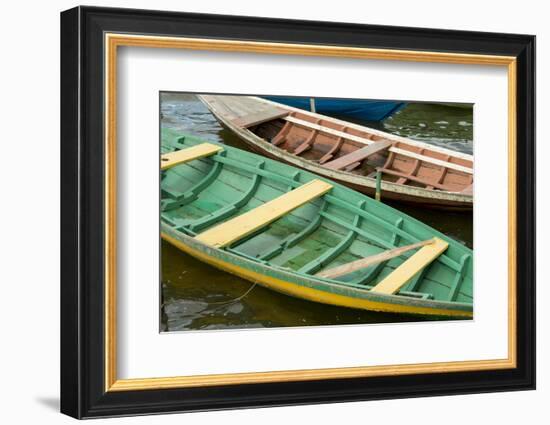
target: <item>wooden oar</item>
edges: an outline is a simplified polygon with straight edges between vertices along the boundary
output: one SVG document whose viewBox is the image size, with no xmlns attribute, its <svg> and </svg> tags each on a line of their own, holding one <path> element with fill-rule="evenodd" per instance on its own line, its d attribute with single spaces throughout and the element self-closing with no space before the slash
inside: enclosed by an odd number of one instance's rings
<svg viewBox="0 0 550 425">
<path fill-rule="evenodd" d="M 436 241 L 436 237 L 431 239 L 385 251 L 362 259 L 347 263 L 337 267 L 317 273 L 315 276 L 330 279 L 345 275 L 381 262 L 386 261 L 399 256 L 408 251 L 428 245 L 432 244 Z"/>
</svg>

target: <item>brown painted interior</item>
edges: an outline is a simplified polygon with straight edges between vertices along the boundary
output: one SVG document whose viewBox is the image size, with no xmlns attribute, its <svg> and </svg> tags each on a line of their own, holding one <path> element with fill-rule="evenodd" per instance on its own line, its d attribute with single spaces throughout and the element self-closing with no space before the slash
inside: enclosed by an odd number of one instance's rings
<svg viewBox="0 0 550 425">
<path fill-rule="evenodd" d="M 359 159 L 340 169 L 358 175 L 374 177 L 377 170 L 381 170 L 383 180 L 400 184 L 425 188 L 432 190 L 442 190 L 454 192 L 469 192 L 473 183 L 473 175 L 468 173 L 388 151 L 391 146 L 425 156 L 470 168 L 474 167 L 471 161 L 451 156 L 426 148 L 422 148 L 399 142 L 388 140 L 392 143 L 386 148 L 364 158 L 359 154 Z M 247 128 L 255 134 L 291 154 L 331 167 L 330 162 L 367 147 L 363 143 L 334 135 L 299 124 L 286 121 L 282 116 Z M 298 112 L 292 112 L 290 116 L 305 121 L 376 142 L 387 140 L 375 134 L 338 124 L 330 120 L 317 118 Z"/>
</svg>

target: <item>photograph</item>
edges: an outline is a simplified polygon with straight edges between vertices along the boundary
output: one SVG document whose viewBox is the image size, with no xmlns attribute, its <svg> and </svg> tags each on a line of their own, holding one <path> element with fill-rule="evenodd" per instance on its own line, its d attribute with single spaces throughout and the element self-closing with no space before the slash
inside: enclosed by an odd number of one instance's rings
<svg viewBox="0 0 550 425">
<path fill-rule="evenodd" d="M 164 91 L 159 92 L 160 198 L 161 275 L 160 280 L 160 331 L 165 332 L 342 325 L 474 319 L 473 240 L 474 182 L 473 103 L 444 103 L 383 99 L 361 99 L 234 94 L 188 93 Z"/>
</svg>

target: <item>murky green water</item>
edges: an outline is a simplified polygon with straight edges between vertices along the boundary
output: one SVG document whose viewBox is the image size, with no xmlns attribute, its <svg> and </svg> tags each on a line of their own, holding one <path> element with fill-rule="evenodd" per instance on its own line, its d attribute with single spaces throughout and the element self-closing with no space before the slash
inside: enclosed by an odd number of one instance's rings
<svg viewBox="0 0 550 425">
<path fill-rule="evenodd" d="M 162 327 L 164 331 L 172 331 L 318 325 L 331 325 L 417 321 L 421 319 L 406 316 L 369 312 L 318 304 L 280 294 L 213 268 L 185 254 L 163 241 L 161 249 L 162 289 Z M 404 109 L 382 122 L 357 122 L 364 125 L 472 154 L 473 126 L 471 108 L 463 108 L 434 104 L 410 103 Z M 247 150 L 246 145 L 230 132 L 222 128 L 205 106 L 192 94 L 163 93 L 161 97 L 161 125 Z M 397 208 L 472 248 L 473 223 L 472 214 L 441 212 L 394 204 Z"/>
</svg>

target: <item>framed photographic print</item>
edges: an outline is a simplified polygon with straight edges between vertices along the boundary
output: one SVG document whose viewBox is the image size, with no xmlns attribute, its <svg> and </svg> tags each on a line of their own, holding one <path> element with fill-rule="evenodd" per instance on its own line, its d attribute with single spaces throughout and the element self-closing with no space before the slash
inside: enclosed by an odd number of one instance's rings
<svg viewBox="0 0 550 425">
<path fill-rule="evenodd" d="M 61 13 L 62 182 L 61 412 L 78 418 L 530 389 L 535 386 L 534 56 L 534 36 L 86 7 L 78 7 Z"/>
</svg>

